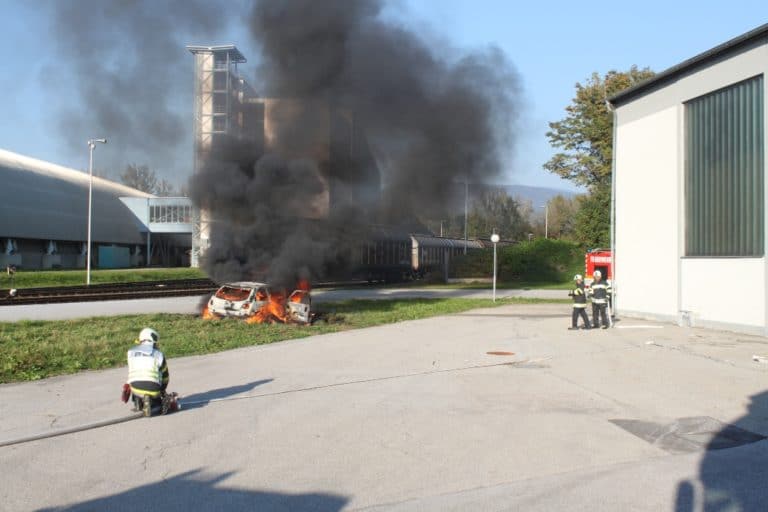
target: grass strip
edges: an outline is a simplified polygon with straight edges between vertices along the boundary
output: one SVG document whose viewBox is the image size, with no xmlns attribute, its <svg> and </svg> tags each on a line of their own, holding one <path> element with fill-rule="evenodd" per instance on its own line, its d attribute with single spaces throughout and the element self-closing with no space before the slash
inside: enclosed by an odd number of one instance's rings
<svg viewBox="0 0 768 512">
<path fill-rule="evenodd" d="M 182 356 L 212 353 L 241 347 L 258 345 L 328 333 L 455 313 L 477 308 L 513 304 L 568 303 L 563 301 L 541 299 L 509 298 L 493 302 L 487 299 L 354 300 L 323 304 L 319 309 L 324 319 L 310 326 L 275 324 L 270 325 L 256 324 L 250 325 L 237 319 L 203 320 L 197 316 L 174 314 L 131 315 L 58 321 L 38 321 L 0 322 L 0 383 L 35 380 L 86 370 L 106 369 L 125 365 L 126 352 L 142 327 L 150 326 L 161 333 L 160 346 L 169 359 Z M 569 310 L 564 310 L 564 315 L 570 315 Z"/>
</svg>

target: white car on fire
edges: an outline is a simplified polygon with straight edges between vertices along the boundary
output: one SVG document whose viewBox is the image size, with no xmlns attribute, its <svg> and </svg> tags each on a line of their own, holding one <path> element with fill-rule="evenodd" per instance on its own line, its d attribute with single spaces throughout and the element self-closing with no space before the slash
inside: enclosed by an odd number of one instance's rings
<svg viewBox="0 0 768 512">
<path fill-rule="evenodd" d="M 255 313 L 262 306 L 269 301 L 271 295 L 268 286 L 264 283 L 252 282 L 234 282 L 225 284 L 218 289 L 210 299 L 208 305 L 209 311 L 213 314 L 221 316 L 247 317 Z"/>
<path fill-rule="evenodd" d="M 208 311 L 215 316 L 247 318 L 254 315 L 271 301 L 276 301 L 285 308 L 286 318 L 299 323 L 310 323 L 310 314 L 311 300 L 308 292 L 303 290 L 295 290 L 288 298 L 282 290 L 275 291 L 265 283 L 246 281 L 225 283 L 212 295 L 208 302 Z"/>
</svg>

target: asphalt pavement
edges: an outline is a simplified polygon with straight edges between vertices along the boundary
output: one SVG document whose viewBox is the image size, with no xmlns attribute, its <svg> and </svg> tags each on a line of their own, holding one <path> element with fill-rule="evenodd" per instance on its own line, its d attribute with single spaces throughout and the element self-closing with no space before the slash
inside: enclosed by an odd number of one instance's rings
<svg viewBox="0 0 768 512">
<path fill-rule="evenodd" d="M 768 365 L 753 361 L 752 355 L 768 353 L 766 339 L 620 318 L 613 330 L 567 331 L 571 310 L 566 303 L 504 306 L 218 353 L 170 360 L 171 388 L 182 395 L 183 410 L 166 416 L 144 419 L 0 448 L 0 510 L 127 510 L 330 511 L 367 510 L 425 511 L 506 510 L 632 511 L 764 510 L 766 500 L 768 413 Z M 0 385 L 0 443 L 40 433 L 54 433 L 131 413 L 119 399 L 125 367 L 25 383 Z"/>
</svg>

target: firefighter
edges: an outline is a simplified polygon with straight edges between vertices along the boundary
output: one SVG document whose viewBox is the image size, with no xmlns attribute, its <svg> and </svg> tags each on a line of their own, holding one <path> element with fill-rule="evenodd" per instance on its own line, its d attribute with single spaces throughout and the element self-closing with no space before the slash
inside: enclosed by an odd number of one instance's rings
<svg viewBox="0 0 768 512">
<path fill-rule="evenodd" d="M 590 329 L 591 327 L 588 316 L 585 310 L 587 305 L 585 288 L 583 280 L 581 275 L 577 274 L 574 277 L 575 284 L 568 295 L 573 298 L 572 326 L 568 330 L 577 330 L 579 317 L 583 318 L 584 326 L 585 329 Z"/>
<path fill-rule="evenodd" d="M 607 304 L 610 293 L 610 288 L 602 279 L 602 274 L 598 269 L 594 273 L 594 280 L 591 286 L 591 297 L 593 316 L 593 327 L 605 329 L 609 328 L 609 321 L 607 317 Z"/>
<path fill-rule="evenodd" d="M 164 354 L 157 347 L 159 335 L 153 328 L 143 328 L 139 334 L 138 345 L 127 352 L 128 366 L 128 384 L 133 395 L 135 404 L 139 409 L 139 400 L 146 416 L 151 415 L 151 407 L 153 403 L 163 406 L 163 413 L 167 412 L 165 393 L 169 380 L 169 372 Z"/>
</svg>

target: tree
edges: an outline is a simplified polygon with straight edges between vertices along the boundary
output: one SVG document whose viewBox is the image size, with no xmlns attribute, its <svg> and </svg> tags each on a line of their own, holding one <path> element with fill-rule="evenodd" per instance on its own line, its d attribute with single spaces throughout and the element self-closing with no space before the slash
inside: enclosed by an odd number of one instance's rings
<svg viewBox="0 0 768 512">
<path fill-rule="evenodd" d="M 138 166 L 135 164 L 130 164 L 120 176 L 120 178 L 123 184 L 148 193 L 153 193 L 157 190 L 158 180 L 155 172 L 146 165 Z"/>
<path fill-rule="evenodd" d="M 468 218 L 468 231 L 471 237 L 488 238 L 495 230 L 503 239 L 512 240 L 524 239 L 530 228 L 528 221 L 521 213 L 519 203 L 503 190 L 499 189 L 493 189 L 484 192 L 474 203 Z"/>
<path fill-rule="evenodd" d="M 156 195 L 166 197 L 174 195 L 174 188 L 172 184 L 168 181 L 164 179 L 161 179 L 156 188 L 155 193 Z"/>
<path fill-rule="evenodd" d="M 641 69 L 634 66 L 627 72 L 609 71 L 603 78 L 594 72 L 585 84 L 576 83 L 576 95 L 566 110 L 567 114 L 564 120 L 549 123 L 550 130 L 546 134 L 552 147 L 563 149 L 543 165 L 546 170 L 592 190 L 597 187 L 610 187 L 612 151 L 612 131 L 613 117 L 607 106 L 607 99 L 627 88 L 653 76 L 654 72 L 647 68 Z"/>
<path fill-rule="evenodd" d="M 611 199 L 610 188 L 602 187 L 594 190 L 591 194 L 578 196 L 579 207 L 575 221 L 575 238 L 578 243 L 588 248 L 606 247 L 610 246 L 610 211 Z"/>
<path fill-rule="evenodd" d="M 579 199 L 580 207 L 575 219 L 575 234 L 577 241 L 589 247 L 606 246 L 610 241 L 610 200 L 613 142 L 613 114 L 608 110 L 607 99 L 656 74 L 648 68 L 639 69 L 635 65 L 626 72 L 610 71 L 603 77 L 594 72 L 585 84 L 576 83 L 576 95 L 566 110 L 567 115 L 563 120 L 550 123 L 550 130 L 546 134 L 552 147 L 563 149 L 543 165 L 546 170 L 585 187 L 589 190 L 589 195 Z"/>
<path fill-rule="evenodd" d="M 567 239 L 572 241 L 575 237 L 575 233 L 576 217 L 580 207 L 579 201 L 574 198 L 568 198 L 562 195 L 557 195 L 548 201 L 547 205 L 548 209 L 548 233 L 550 238 Z"/>
</svg>

